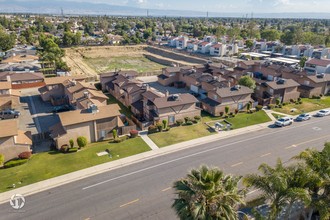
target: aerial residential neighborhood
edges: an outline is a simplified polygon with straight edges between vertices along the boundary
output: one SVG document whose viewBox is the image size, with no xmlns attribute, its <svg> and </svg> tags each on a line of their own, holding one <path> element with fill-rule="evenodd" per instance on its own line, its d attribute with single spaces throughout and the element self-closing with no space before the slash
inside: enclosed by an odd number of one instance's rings
<svg viewBox="0 0 330 220">
<path fill-rule="evenodd" d="M 220 5 L 212 0 L 204 2 L 171 1 L 157 4 L 153 1 L 97 2 L 60 0 L 53 2 L 0 1 L 0 219 L 196 219 L 283 219 L 287 220 L 306 219 L 330 219 L 329 179 L 330 143 L 330 28 L 329 3 L 319 0 L 305 14 L 308 2 L 280 1 L 240 1 Z"/>
</svg>

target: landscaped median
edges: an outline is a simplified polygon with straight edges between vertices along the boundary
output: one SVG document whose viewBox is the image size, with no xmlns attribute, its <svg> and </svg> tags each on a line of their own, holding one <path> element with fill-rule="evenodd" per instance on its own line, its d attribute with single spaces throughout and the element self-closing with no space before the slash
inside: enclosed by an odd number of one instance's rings
<svg viewBox="0 0 330 220">
<path fill-rule="evenodd" d="M 147 144 L 140 138 L 133 138 L 121 143 L 110 143 L 107 141 L 90 144 L 79 152 L 64 154 L 60 152 L 51 152 L 35 154 L 27 163 L 19 166 L 5 169 L 0 169 L 0 192 L 7 191 L 13 189 L 13 184 L 15 184 L 16 188 L 38 182 L 47 179 L 65 174 L 104 163 L 112 161 L 133 155 L 151 150 L 150 149 Z M 95 155 L 98 153 L 106 150 L 107 149 L 110 151 L 111 157 L 109 155 L 99 156 Z"/>
<path fill-rule="evenodd" d="M 213 121 L 222 120 L 222 117 L 214 117 L 206 113 L 203 113 L 201 122 L 191 125 L 185 125 L 171 128 L 169 131 L 160 132 L 148 135 L 153 142 L 159 147 L 163 147 L 174 144 L 194 139 L 210 135 L 218 133 L 205 124 L 205 122 L 209 122 Z M 254 113 L 239 113 L 234 117 L 230 118 L 226 118 L 227 121 L 232 124 L 232 129 L 236 129 L 248 126 L 254 125 L 271 121 L 267 114 L 263 111 L 259 111 Z"/>
</svg>

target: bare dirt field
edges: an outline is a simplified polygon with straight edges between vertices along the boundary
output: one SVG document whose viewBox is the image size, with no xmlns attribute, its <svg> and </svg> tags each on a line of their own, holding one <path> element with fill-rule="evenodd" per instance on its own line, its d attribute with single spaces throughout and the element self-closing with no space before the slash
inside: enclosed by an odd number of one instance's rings
<svg viewBox="0 0 330 220">
<path fill-rule="evenodd" d="M 105 72 L 113 71 L 121 69 L 122 70 L 135 70 L 141 73 L 154 73 L 156 74 L 165 66 L 147 59 L 144 55 L 150 55 L 175 63 L 178 61 L 173 60 L 152 54 L 145 50 L 144 51 L 145 45 L 138 45 L 136 46 L 96 46 L 69 48 L 65 49 L 66 54 L 64 58 L 71 70 L 71 75 L 86 75 L 93 76 Z M 181 62 L 181 64 L 187 65 L 191 65 L 191 63 L 187 63 Z"/>
</svg>

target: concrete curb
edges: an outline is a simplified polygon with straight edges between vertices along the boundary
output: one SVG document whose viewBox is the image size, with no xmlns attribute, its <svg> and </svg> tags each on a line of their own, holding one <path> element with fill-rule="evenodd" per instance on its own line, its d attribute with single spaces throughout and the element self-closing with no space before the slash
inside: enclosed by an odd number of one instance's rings
<svg viewBox="0 0 330 220">
<path fill-rule="evenodd" d="M 89 177 L 112 170 L 137 163 L 146 160 L 154 158 L 179 151 L 189 148 L 198 146 L 202 144 L 208 143 L 223 139 L 229 138 L 240 134 L 244 134 L 264 129 L 273 123 L 272 121 L 265 123 L 251 126 L 239 129 L 228 131 L 222 132 L 218 134 L 208 136 L 183 142 L 154 150 L 131 156 L 95 166 L 56 177 L 11 190 L 0 194 L 0 205 L 9 201 L 12 195 L 17 194 L 21 194 L 25 196 L 30 195 L 50 189 L 65 184 L 80 180 Z"/>
</svg>

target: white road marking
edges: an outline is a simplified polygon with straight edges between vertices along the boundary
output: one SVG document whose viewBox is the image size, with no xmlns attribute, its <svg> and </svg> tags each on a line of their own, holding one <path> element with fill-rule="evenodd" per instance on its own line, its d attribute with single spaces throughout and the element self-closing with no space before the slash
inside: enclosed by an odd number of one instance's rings
<svg viewBox="0 0 330 220">
<path fill-rule="evenodd" d="M 231 165 L 231 167 L 235 167 L 243 164 L 243 162 L 241 162 Z"/>
<path fill-rule="evenodd" d="M 124 207 L 131 204 L 135 203 L 139 201 L 139 199 L 138 199 L 131 201 L 122 205 L 120 205 L 120 208 Z"/>
<path fill-rule="evenodd" d="M 264 154 L 259 157 L 265 157 L 269 155 L 271 155 L 271 153 L 266 153 L 268 154 Z"/>
<path fill-rule="evenodd" d="M 220 149 L 233 145 L 256 139 L 267 136 L 282 132 L 287 132 L 287 130 L 285 131 L 281 129 L 280 130 L 269 133 L 264 134 L 257 136 L 256 136 L 242 140 L 237 141 L 233 142 L 220 146 L 212 148 L 195 153 L 178 158 L 174 159 L 161 163 L 145 168 L 135 171 L 118 176 L 107 180 L 102 181 L 98 183 L 87 186 L 81 189 L 84 190 L 98 186 L 103 184 L 106 183 L 119 179 L 129 176 L 159 167 L 168 164 L 178 161 L 195 156 L 203 154 Z M 318 121 L 314 121 L 316 122 L 307 123 L 294 127 L 287 128 L 290 129 L 295 129 L 298 127 L 306 126 L 310 124 L 319 123 Z M 230 138 L 232 137 L 227 137 Z"/>
<path fill-rule="evenodd" d="M 164 192 L 167 191 L 171 189 L 171 187 L 167 187 L 169 188 L 166 188 L 160 191 Z"/>
</svg>

